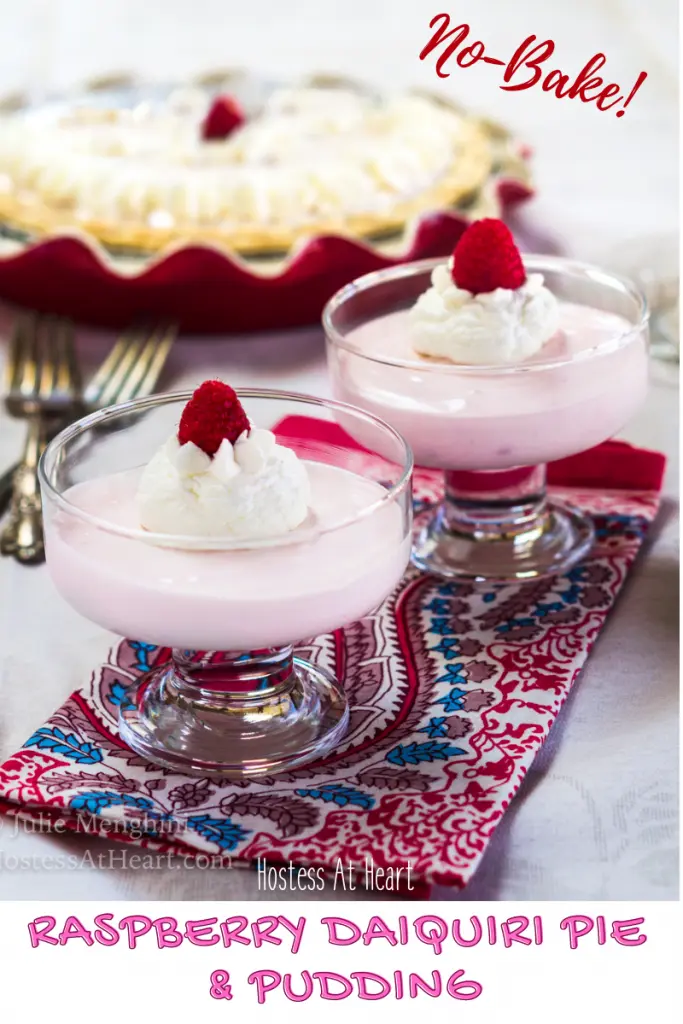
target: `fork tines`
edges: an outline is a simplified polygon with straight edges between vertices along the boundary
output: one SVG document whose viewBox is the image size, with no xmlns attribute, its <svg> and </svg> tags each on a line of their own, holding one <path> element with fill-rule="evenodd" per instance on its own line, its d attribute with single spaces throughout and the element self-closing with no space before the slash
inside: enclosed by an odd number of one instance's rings
<svg viewBox="0 0 683 1024">
<path fill-rule="evenodd" d="M 5 376 L 7 396 L 6 403 L 10 414 L 20 416 L 40 412 L 45 415 L 64 412 L 65 407 L 72 405 L 80 390 L 80 378 L 74 344 L 74 331 L 71 321 L 52 316 L 42 316 L 30 312 L 17 316 L 10 340 Z"/>
<path fill-rule="evenodd" d="M 173 323 L 152 326 L 140 325 L 131 328 L 118 340 L 86 389 L 84 395 L 86 405 L 102 407 L 147 395 L 152 392 L 176 335 L 177 328 Z"/>
</svg>

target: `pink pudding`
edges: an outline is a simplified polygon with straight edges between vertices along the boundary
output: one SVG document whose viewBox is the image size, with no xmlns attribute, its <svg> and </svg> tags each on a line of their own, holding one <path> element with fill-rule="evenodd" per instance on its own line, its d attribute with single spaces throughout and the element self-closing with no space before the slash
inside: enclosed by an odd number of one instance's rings
<svg viewBox="0 0 683 1024">
<path fill-rule="evenodd" d="M 100 525 L 60 508 L 53 508 L 45 521 L 49 571 L 59 591 L 79 613 L 118 634 L 176 648 L 203 650 L 255 650 L 280 646 L 336 629 L 372 611 L 398 583 L 408 562 L 411 541 L 403 509 L 391 499 L 367 515 L 370 506 L 388 496 L 383 486 L 349 471 L 318 462 L 305 461 L 312 490 L 307 521 L 274 544 L 218 550 L 186 549 L 149 543 L 140 529 L 136 500 L 142 469 L 125 470 L 74 485 L 63 494 L 66 502 L 95 517 Z M 138 531 L 137 538 L 111 532 L 117 528 Z"/>
<path fill-rule="evenodd" d="M 344 346 L 330 343 L 328 350 L 334 397 L 368 411 L 386 420 L 405 437 L 413 450 L 416 464 L 450 470 L 491 470 L 544 463 L 588 449 L 613 435 L 625 425 L 645 397 L 648 375 L 646 335 L 620 314 L 559 300 L 560 328 L 533 357 L 513 366 L 480 368 L 417 355 L 412 345 L 408 309 L 401 309 L 369 320 L 346 333 Z"/>
</svg>

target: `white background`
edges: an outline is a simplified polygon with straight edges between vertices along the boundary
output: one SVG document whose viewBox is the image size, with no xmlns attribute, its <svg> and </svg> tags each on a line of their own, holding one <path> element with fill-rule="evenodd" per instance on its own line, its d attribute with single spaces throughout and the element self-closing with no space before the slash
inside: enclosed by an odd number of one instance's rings
<svg viewBox="0 0 683 1024">
<path fill-rule="evenodd" d="M 299 0 L 295 3 L 231 0 L 147 0 L 0 0 L 3 41 L 0 89 L 67 87 L 90 75 L 123 69 L 176 77 L 217 66 L 245 65 L 277 78 L 317 68 L 355 73 L 384 86 L 437 85 L 432 65 L 418 61 L 432 15 L 444 10 L 469 23 L 493 55 L 507 57 L 528 33 L 553 37 L 558 47 L 551 63 L 575 74 L 598 49 L 608 56 L 605 73 L 622 84 L 632 83 L 642 69 L 650 75 L 623 118 L 533 90 L 509 94 L 499 90 L 499 70 L 487 65 L 456 71 L 437 87 L 479 110 L 502 118 L 535 147 L 539 196 L 524 212 L 526 223 L 579 257 L 616 262 L 662 250 L 677 226 L 677 127 L 676 8 L 675 0 L 518 0 L 460 0 Z M 460 899 L 667 899 L 678 895 L 677 767 L 678 593 L 677 530 L 677 389 L 658 374 L 645 409 L 624 433 L 630 440 L 666 451 L 670 458 L 663 512 L 645 557 L 640 560 L 563 713 L 491 843 L 478 874 Z M 111 638 L 75 614 L 56 594 L 44 568 L 29 571 L 6 559 L 0 562 L 0 756 L 10 755 L 100 660 Z M 13 839 L 7 823 L 0 837 L 0 853 L 38 858 L 31 867 L 0 867 L 0 898 L 258 899 L 253 873 L 179 870 L 61 870 L 42 866 L 41 858 L 84 849 L 78 840 L 21 834 Z M 227 341 L 180 339 L 163 386 L 194 383 L 219 374 L 236 385 L 271 385 L 324 394 L 327 388 L 321 333 L 315 328 L 288 335 Z M 23 428 L 0 411 L 0 467 L 17 456 Z M 89 366 L 100 360 L 112 338 L 84 330 L 78 339 Z M 0 307 L 0 363 L 12 316 Z"/>
<path fill-rule="evenodd" d="M 136 1022 L 161 1019 L 163 1011 L 172 1010 L 174 1020 L 227 1021 L 231 1020 L 329 1022 L 421 1019 L 425 1013 L 436 1019 L 482 1024 L 523 1024 L 543 1018 L 559 1022 L 615 1020 L 628 1024 L 650 1020 L 666 1024 L 679 1020 L 677 914 L 671 906 L 626 904 L 528 904 L 470 905 L 466 915 L 454 915 L 452 904 L 436 904 L 420 908 L 404 903 L 379 903 L 343 908 L 336 904 L 281 903 L 275 911 L 295 922 L 303 915 L 307 918 L 299 953 L 292 955 L 288 932 L 281 928 L 282 945 L 196 948 L 185 941 L 179 948 L 157 949 L 153 931 L 140 939 L 136 950 L 129 950 L 123 937 L 115 946 L 86 945 L 78 938 L 62 946 L 30 946 L 26 922 L 49 913 L 57 919 L 56 935 L 70 913 L 93 931 L 95 913 L 114 913 L 113 926 L 126 915 L 173 916 L 180 921 L 243 916 L 251 923 L 272 909 L 252 903 L 188 903 L 174 908 L 157 904 L 102 903 L 67 904 L 6 904 L 0 945 L 6 1000 L 20 1018 L 66 1024 L 86 1019 L 108 1024 L 127 1018 Z M 253 985 L 246 983 L 251 971 L 272 969 L 291 973 L 293 991 L 302 992 L 300 971 L 374 971 L 391 981 L 394 971 L 415 972 L 430 981 L 434 969 L 445 979 L 459 969 L 484 989 L 476 1000 L 459 1003 L 448 996 L 359 1001 L 354 995 L 338 1002 L 311 997 L 306 1002 L 291 1002 L 275 991 L 259 1007 Z M 436 914 L 450 924 L 454 916 L 463 916 L 462 936 L 471 936 L 470 915 L 477 915 L 484 925 L 487 915 L 494 914 L 498 923 L 516 914 L 543 916 L 544 944 L 504 948 L 500 935 L 494 947 L 484 941 L 467 950 L 446 939 L 442 955 L 416 940 L 410 922 L 425 913 Z M 350 917 L 364 930 L 374 914 L 397 932 L 400 914 L 408 916 L 411 941 L 407 946 L 391 946 L 382 939 L 344 947 L 328 945 L 322 916 Z M 597 945 L 595 928 L 570 951 L 567 933 L 558 927 L 563 917 L 576 914 L 605 916 L 608 936 L 614 919 L 646 918 L 640 930 L 649 937 L 641 946 L 626 948 L 608 938 L 605 945 Z M 218 968 L 230 972 L 233 1000 L 213 1000 L 209 995 L 211 973 Z"/>
</svg>

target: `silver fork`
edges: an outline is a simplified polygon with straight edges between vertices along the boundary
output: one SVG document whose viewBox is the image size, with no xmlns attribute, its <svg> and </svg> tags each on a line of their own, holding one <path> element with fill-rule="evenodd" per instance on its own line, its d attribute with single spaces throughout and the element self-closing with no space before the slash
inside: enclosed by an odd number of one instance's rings
<svg viewBox="0 0 683 1024">
<path fill-rule="evenodd" d="M 64 417 L 57 425 L 61 429 L 84 411 L 91 411 L 113 404 L 147 396 L 153 392 L 177 334 L 177 326 L 169 323 L 154 326 L 140 325 L 128 329 L 115 344 L 83 392 L 79 410 L 74 410 L 74 414 Z M 0 479 L 0 516 L 3 510 L 3 496 L 11 492 L 13 478 L 19 467 L 11 467 Z M 42 561 L 42 553 L 35 560 Z"/>
<path fill-rule="evenodd" d="M 83 392 L 83 402 L 88 412 L 152 394 L 177 334 L 177 325 L 169 323 L 152 326 L 136 325 L 127 330 L 115 344 Z"/>
<path fill-rule="evenodd" d="M 34 314 L 19 315 L 15 322 L 10 343 L 6 375 L 7 381 L 6 407 L 11 416 L 27 419 L 28 425 L 23 454 L 13 478 L 11 513 L 10 520 L 0 536 L 0 553 L 13 554 L 20 561 L 29 563 L 42 560 L 43 554 L 41 502 L 37 476 L 37 467 L 49 422 L 75 413 L 80 395 L 80 381 L 73 343 L 73 326 L 67 321 L 51 317 L 40 318 Z"/>
</svg>

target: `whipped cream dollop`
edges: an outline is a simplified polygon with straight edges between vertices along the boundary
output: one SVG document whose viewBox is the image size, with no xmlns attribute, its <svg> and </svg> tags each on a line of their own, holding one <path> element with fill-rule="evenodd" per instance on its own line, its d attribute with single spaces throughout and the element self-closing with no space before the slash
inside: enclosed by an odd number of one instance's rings
<svg viewBox="0 0 683 1024">
<path fill-rule="evenodd" d="M 453 282 L 448 264 L 436 266 L 431 277 L 431 287 L 421 295 L 409 313 L 412 345 L 418 354 L 447 359 L 455 363 L 481 365 L 519 363 L 535 355 L 559 328 L 559 307 L 556 298 L 544 285 L 542 274 L 529 274 L 524 284 L 516 290 L 498 288 L 491 292 L 475 294 L 460 288 Z"/>
<path fill-rule="evenodd" d="M 138 491 L 138 508 L 141 525 L 152 532 L 209 537 L 232 537 L 238 539 L 261 539 L 285 534 L 299 526 L 307 518 L 310 495 L 310 487 L 305 465 L 292 450 L 277 444 L 274 434 L 267 430 L 256 428 L 244 432 L 233 444 L 225 438 L 212 458 L 190 440 L 181 446 L 176 436 L 171 437 L 153 457 L 142 473 Z"/>
</svg>

